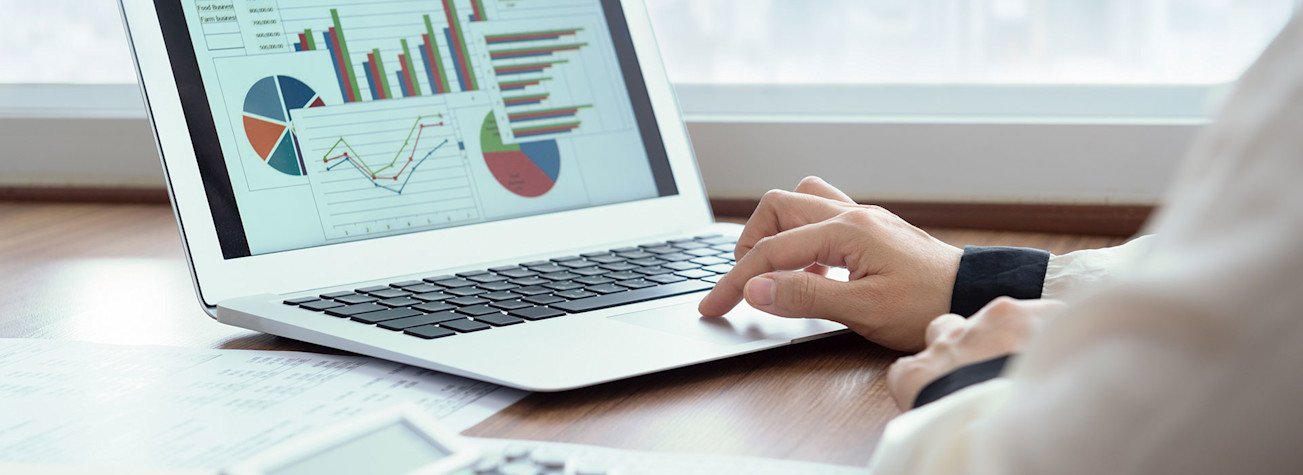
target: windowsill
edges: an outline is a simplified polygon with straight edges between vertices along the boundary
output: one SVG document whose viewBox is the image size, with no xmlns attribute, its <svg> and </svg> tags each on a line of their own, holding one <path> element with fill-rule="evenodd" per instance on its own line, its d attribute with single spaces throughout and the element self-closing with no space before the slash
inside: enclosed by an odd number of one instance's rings
<svg viewBox="0 0 1303 475">
<path fill-rule="evenodd" d="M 769 189 L 792 187 L 803 175 L 825 175 L 857 198 L 921 202 L 1156 204 L 1196 131 L 1208 121 L 1228 86 L 1180 86 L 782 85 L 769 86 L 681 84 L 676 87 L 704 180 L 712 198 L 753 199 Z M 40 159 L 16 162 L 0 179 L 0 186 L 159 186 L 162 182 L 156 150 L 137 86 L 130 84 L 110 85 L 0 85 L 0 140 L 11 153 Z"/>
</svg>

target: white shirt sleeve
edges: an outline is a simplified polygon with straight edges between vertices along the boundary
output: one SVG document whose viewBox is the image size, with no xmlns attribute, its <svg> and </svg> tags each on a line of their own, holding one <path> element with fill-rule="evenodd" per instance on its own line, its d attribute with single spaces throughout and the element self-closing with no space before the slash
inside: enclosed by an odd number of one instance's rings
<svg viewBox="0 0 1303 475">
<path fill-rule="evenodd" d="M 1142 251 L 1111 264 L 1062 256 L 1049 295 L 1068 299 L 1070 308 L 1045 326 L 1001 378 L 970 387 L 891 421 L 870 464 L 879 474 L 1167 474 L 1298 473 L 1303 463 L 1298 446 L 1303 434 L 1303 293 L 1303 90 L 1303 18 L 1296 16 L 1243 78 L 1217 122 L 1198 140 L 1162 209 L 1150 224 Z M 1078 279 L 1089 291 L 1068 291 L 1068 279 Z M 1071 271 L 1078 266 L 1107 272 Z"/>
<path fill-rule="evenodd" d="M 1052 255 L 1048 263 L 1041 298 L 1063 300 L 1072 293 L 1081 293 L 1086 289 L 1097 288 L 1108 282 L 1111 275 L 1115 274 L 1125 263 L 1130 262 L 1142 255 L 1148 246 L 1150 236 L 1143 236 L 1118 246 L 1100 249 L 1082 250 L 1062 255 Z"/>
</svg>

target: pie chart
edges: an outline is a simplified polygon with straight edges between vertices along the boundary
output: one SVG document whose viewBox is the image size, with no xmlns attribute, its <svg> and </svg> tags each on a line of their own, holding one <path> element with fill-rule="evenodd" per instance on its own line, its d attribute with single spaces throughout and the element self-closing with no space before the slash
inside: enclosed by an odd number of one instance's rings
<svg viewBox="0 0 1303 475">
<path fill-rule="evenodd" d="M 289 111 L 302 108 L 324 106 L 324 102 L 309 86 L 292 77 L 279 75 L 266 77 L 256 82 L 247 93 L 244 104 L 243 122 L 247 139 L 259 157 L 272 168 L 287 175 L 296 176 L 306 175 L 306 170 L 297 149 L 297 143 L 290 128 Z"/>
<path fill-rule="evenodd" d="M 481 128 L 481 145 L 485 162 L 494 177 L 505 189 L 519 196 L 530 198 L 541 196 L 551 190 L 559 177 L 560 167 L 560 154 L 556 140 L 523 143 L 512 145 L 503 143 L 494 113 L 490 112 L 486 117 Z"/>
</svg>

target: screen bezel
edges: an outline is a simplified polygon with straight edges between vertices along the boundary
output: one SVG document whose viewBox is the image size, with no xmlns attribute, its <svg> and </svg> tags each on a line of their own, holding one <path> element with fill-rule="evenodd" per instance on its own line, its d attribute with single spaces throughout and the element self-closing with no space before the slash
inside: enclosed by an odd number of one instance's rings
<svg viewBox="0 0 1303 475">
<path fill-rule="evenodd" d="M 649 100 L 650 110 L 635 110 L 654 119 L 672 172 L 676 195 L 486 223 L 230 259 L 224 258 L 211 203 L 232 197 L 205 188 L 199 164 L 200 154 L 221 153 L 218 144 L 195 140 L 191 130 L 213 120 L 208 110 L 183 107 L 181 87 L 195 86 L 177 83 L 173 73 L 177 67 L 194 67 L 192 45 L 187 66 L 185 54 L 169 53 L 153 0 L 122 0 L 122 6 L 149 116 L 155 131 L 170 192 L 201 301 L 210 308 L 222 300 L 253 294 L 291 292 L 404 275 L 587 247 L 700 228 L 713 221 L 673 89 L 668 81 L 642 0 L 618 1 Z M 448 255 L 413 253 L 411 249 L 458 249 Z M 528 230 L 528 240 L 505 237 L 522 235 L 521 230 Z M 360 255 L 367 259 L 340 259 Z"/>
</svg>

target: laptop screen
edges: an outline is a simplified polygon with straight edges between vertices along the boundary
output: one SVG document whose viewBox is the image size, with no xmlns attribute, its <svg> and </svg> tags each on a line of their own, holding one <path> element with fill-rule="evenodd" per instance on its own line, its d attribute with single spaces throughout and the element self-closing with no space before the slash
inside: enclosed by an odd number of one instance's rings
<svg viewBox="0 0 1303 475">
<path fill-rule="evenodd" d="M 183 0 L 155 1 L 224 257 L 234 258 L 673 195 L 678 193 L 618 0 Z"/>
</svg>

